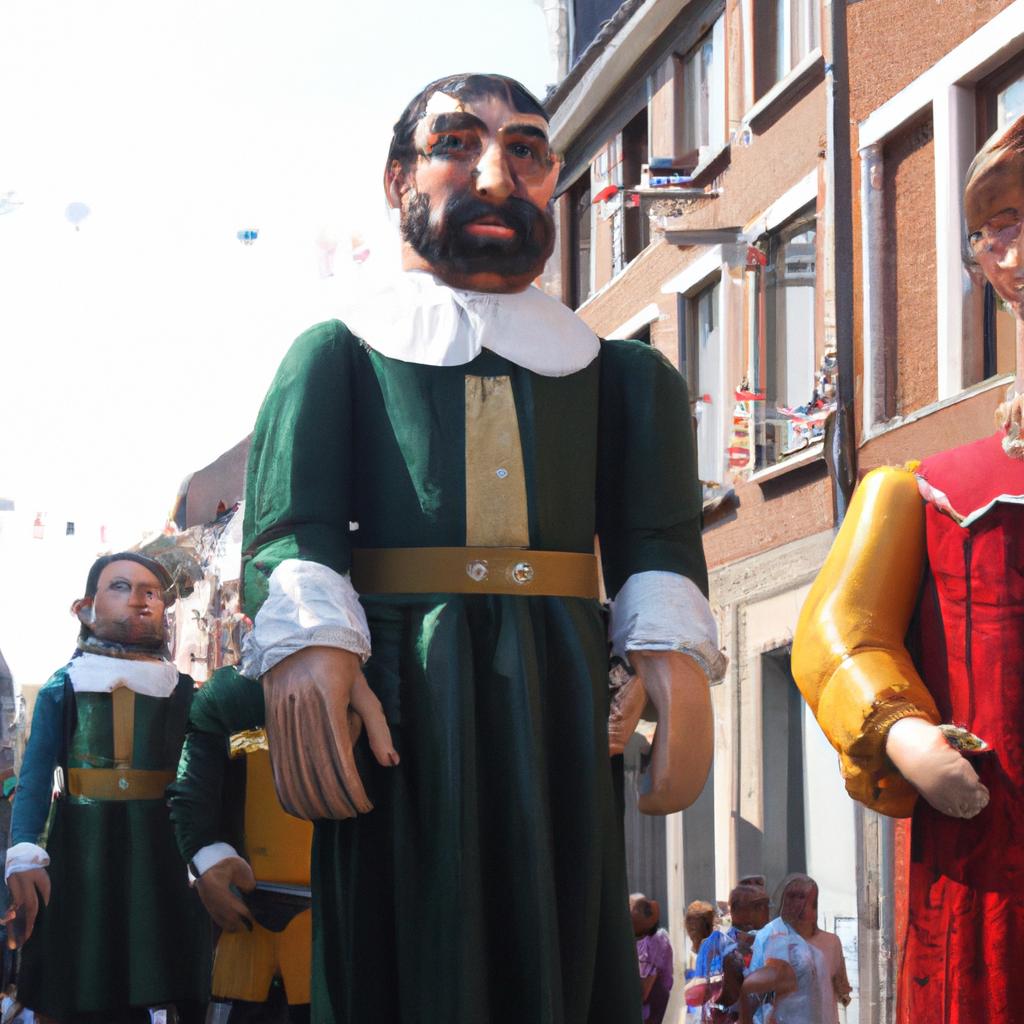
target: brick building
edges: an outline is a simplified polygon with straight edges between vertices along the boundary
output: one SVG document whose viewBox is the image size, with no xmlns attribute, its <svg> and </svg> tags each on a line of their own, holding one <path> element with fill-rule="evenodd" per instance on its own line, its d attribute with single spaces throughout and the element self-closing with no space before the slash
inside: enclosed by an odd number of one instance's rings
<svg viewBox="0 0 1024 1024">
<path fill-rule="evenodd" d="M 713 776 L 696 806 L 666 821 L 629 819 L 631 884 L 664 897 L 676 948 L 683 948 L 682 911 L 690 899 L 724 898 L 739 875 L 763 872 L 771 888 L 791 870 L 806 870 L 821 883 L 821 924 L 840 933 L 860 999 L 847 1019 L 882 1022 L 892 1015 L 894 828 L 846 799 L 834 754 L 799 697 L 789 671 L 789 647 L 801 603 L 830 545 L 853 481 L 874 466 L 916 458 L 987 433 L 1013 367 L 1012 322 L 960 264 L 960 182 L 974 151 L 998 124 L 1024 110 L 1024 0 L 848 0 L 628 0 L 623 4 L 570 1 L 561 5 L 560 37 L 567 73 L 547 97 L 555 146 L 565 159 L 558 204 L 559 248 L 544 281 L 604 337 L 636 337 L 658 348 L 688 379 L 705 497 L 705 545 L 711 576 L 711 598 L 731 665 L 727 681 L 714 691 L 717 731 Z"/>
</svg>

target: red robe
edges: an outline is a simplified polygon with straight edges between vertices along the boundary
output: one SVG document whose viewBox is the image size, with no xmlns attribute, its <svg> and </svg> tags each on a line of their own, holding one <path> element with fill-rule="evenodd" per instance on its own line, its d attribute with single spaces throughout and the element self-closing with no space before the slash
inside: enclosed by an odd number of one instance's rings
<svg viewBox="0 0 1024 1024">
<path fill-rule="evenodd" d="M 992 797 L 986 809 L 973 819 L 949 818 L 918 799 L 912 820 L 908 902 L 909 922 L 899 970 L 899 1019 L 906 1024 L 978 1024 L 1024 1021 L 1024 648 L 1024 461 L 1008 458 L 998 435 L 937 455 L 923 463 L 918 473 L 928 486 L 945 494 L 952 509 L 967 521 L 963 525 L 940 507 L 941 495 L 926 493 L 927 567 L 917 617 L 908 639 L 922 676 L 945 722 L 963 725 L 987 741 L 994 750 L 971 760 Z M 1020 495 L 1019 504 L 1004 499 Z"/>
</svg>

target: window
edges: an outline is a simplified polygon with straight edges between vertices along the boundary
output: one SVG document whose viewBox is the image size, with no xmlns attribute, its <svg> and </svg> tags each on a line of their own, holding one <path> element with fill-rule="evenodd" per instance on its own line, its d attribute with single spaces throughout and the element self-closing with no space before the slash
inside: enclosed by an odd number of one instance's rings
<svg viewBox="0 0 1024 1024">
<path fill-rule="evenodd" d="M 764 238 L 760 251 L 763 260 L 754 262 L 750 275 L 755 292 L 748 305 L 757 312 L 752 321 L 755 333 L 748 363 L 758 399 L 755 405 L 755 469 L 766 468 L 808 447 L 822 438 L 825 419 L 832 406 L 831 382 L 834 377 L 834 364 L 818 352 L 816 323 L 816 230 L 814 214 L 803 214 Z"/>
<path fill-rule="evenodd" d="M 725 82 L 724 17 L 720 17 L 713 27 L 683 59 L 683 130 L 682 143 L 688 162 L 694 166 L 704 162 L 725 143 Z"/>
<path fill-rule="evenodd" d="M 1015 317 L 987 283 L 975 279 L 971 281 L 972 294 L 968 300 L 968 319 L 973 321 L 965 333 L 974 335 L 974 346 L 965 345 L 963 382 L 965 386 L 998 375 L 1014 372 L 1016 363 L 1015 348 Z M 978 91 L 976 144 L 978 148 L 993 134 L 1024 114 L 1024 64 L 1019 59 L 999 71 L 980 86 Z"/>
<path fill-rule="evenodd" d="M 720 281 L 716 281 L 683 300 L 686 307 L 679 321 L 684 327 L 680 356 L 680 365 L 688 387 L 698 451 L 698 476 L 704 484 L 716 486 L 722 483 L 724 444 L 720 383 L 723 341 L 720 318 Z"/>
<path fill-rule="evenodd" d="M 798 65 L 807 55 L 820 46 L 820 11 L 819 0 L 757 0 L 755 11 L 755 95 L 759 98 Z"/>
<path fill-rule="evenodd" d="M 570 260 L 571 274 L 570 283 L 571 307 L 578 308 L 589 298 L 591 291 L 591 199 L 590 176 L 587 172 L 569 189 L 570 247 Z"/>
</svg>

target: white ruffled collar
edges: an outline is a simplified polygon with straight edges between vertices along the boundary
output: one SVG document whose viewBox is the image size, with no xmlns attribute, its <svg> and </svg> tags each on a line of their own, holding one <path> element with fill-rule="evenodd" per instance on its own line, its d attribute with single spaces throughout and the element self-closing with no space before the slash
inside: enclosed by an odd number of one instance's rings
<svg viewBox="0 0 1024 1024">
<path fill-rule="evenodd" d="M 586 324 L 565 305 L 532 286 L 516 294 L 486 293 L 450 288 L 428 272 L 408 271 L 396 276 L 382 288 L 358 298 L 341 311 L 346 326 L 372 349 L 394 359 L 432 366 L 455 366 L 469 363 L 485 348 L 527 369 L 544 376 L 557 377 L 575 373 L 589 365 L 599 353 L 599 340 Z"/>
<path fill-rule="evenodd" d="M 140 695 L 162 698 L 170 697 L 178 682 L 178 671 L 174 664 L 164 659 L 154 661 L 117 658 L 88 653 L 84 653 L 70 661 L 67 670 L 75 692 L 109 693 L 122 684 Z"/>
</svg>

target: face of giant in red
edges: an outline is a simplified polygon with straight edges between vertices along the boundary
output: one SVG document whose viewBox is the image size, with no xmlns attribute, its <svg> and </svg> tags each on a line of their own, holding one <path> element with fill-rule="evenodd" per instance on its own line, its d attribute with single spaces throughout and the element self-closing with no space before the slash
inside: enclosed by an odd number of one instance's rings
<svg viewBox="0 0 1024 1024">
<path fill-rule="evenodd" d="M 524 290 L 541 271 L 554 245 L 554 223 L 549 209 L 560 165 L 549 149 L 547 122 L 539 115 L 520 113 L 497 95 L 464 102 L 440 92 L 431 97 L 415 134 L 416 162 L 404 169 L 395 164 L 389 170 L 386 184 L 392 203 L 401 208 L 404 245 L 403 265 L 408 269 L 428 269 L 451 286 L 483 291 L 508 292 Z"/>
<path fill-rule="evenodd" d="M 74 603 L 73 609 L 96 638 L 126 644 L 157 645 L 163 641 L 165 596 L 161 583 L 149 569 L 133 561 L 124 560 L 110 563 L 100 573 L 96 595 L 92 599 L 84 598 Z"/>
</svg>

